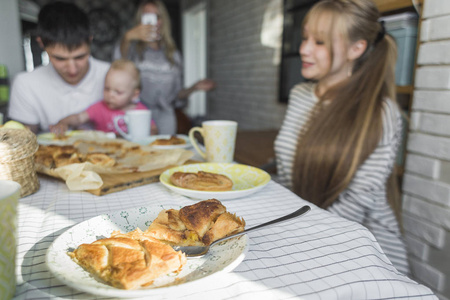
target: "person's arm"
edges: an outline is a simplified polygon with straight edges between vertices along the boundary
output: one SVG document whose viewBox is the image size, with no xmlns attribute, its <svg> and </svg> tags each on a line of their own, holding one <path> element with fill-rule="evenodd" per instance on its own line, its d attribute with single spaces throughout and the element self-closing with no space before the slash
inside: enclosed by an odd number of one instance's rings
<svg viewBox="0 0 450 300">
<path fill-rule="evenodd" d="M 128 53 L 131 42 L 135 40 L 147 42 L 153 40 L 151 39 L 155 39 L 154 34 L 153 25 L 148 25 L 140 24 L 136 26 L 127 31 L 123 37 L 120 44 L 120 50 L 122 57 L 122 58 L 126 58 L 128 55 Z"/>
<path fill-rule="evenodd" d="M 62 135 L 67 131 L 69 127 L 77 127 L 88 122 L 90 119 L 88 114 L 85 110 L 83 112 L 75 114 L 70 115 L 60 120 L 57 124 L 49 126 L 50 131 L 58 135 Z"/>
<path fill-rule="evenodd" d="M 40 130 L 40 126 L 39 122 L 38 115 L 35 108 L 37 101 L 35 101 L 34 95 L 33 91 L 30 91 L 30 85 L 28 81 L 23 74 L 19 74 L 14 80 L 12 85 L 9 106 L 8 111 L 8 115 L 9 119 L 19 122 L 30 129 L 33 133 L 37 134 Z"/>
<path fill-rule="evenodd" d="M 34 125 L 22 123 L 25 126 L 29 129 L 34 133 L 37 134 L 39 131 L 39 125 L 35 124 Z"/>
<path fill-rule="evenodd" d="M 178 99 L 187 99 L 193 92 L 201 90 L 204 91 L 209 91 L 215 88 L 216 84 L 213 80 L 209 79 L 204 79 L 197 82 L 189 88 L 183 89 L 177 94 Z"/>
</svg>

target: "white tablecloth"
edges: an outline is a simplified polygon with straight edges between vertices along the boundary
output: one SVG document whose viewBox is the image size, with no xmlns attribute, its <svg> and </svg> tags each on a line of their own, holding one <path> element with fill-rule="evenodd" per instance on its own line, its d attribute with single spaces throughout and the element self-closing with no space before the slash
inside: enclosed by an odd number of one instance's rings
<svg viewBox="0 0 450 300">
<path fill-rule="evenodd" d="M 230 273 L 223 273 L 203 285 L 197 285 L 195 289 L 187 288 L 182 294 L 172 295 L 164 289 L 152 299 L 267 299 L 390 299 L 394 298 L 437 299 L 430 289 L 415 282 L 397 271 L 391 264 L 370 232 L 359 224 L 351 222 L 311 205 L 276 183 L 272 181 L 259 192 L 245 198 L 221 201 L 229 210 L 246 219 L 247 228 L 287 214 L 306 204 L 311 206 L 312 210 L 304 216 L 283 224 L 260 230 L 249 234 L 249 250 L 243 262 Z M 16 272 L 17 284 L 15 299 L 98 299 L 93 295 L 87 294 L 66 286 L 54 277 L 45 264 L 46 250 L 56 238 L 70 226 L 100 214 L 145 205 L 172 204 L 176 207 L 193 204 L 194 200 L 169 192 L 160 182 L 99 197 L 85 192 L 70 192 L 64 183 L 48 177 L 40 177 L 41 187 L 38 192 L 20 200 L 19 211 L 18 255 Z"/>
</svg>

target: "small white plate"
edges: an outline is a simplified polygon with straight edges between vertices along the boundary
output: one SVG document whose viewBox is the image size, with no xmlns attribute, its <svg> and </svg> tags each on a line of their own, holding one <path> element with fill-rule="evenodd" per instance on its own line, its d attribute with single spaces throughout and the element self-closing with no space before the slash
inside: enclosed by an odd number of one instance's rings
<svg viewBox="0 0 450 300">
<path fill-rule="evenodd" d="M 187 197 L 204 200 L 214 198 L 221 200 L 225 200 L 245 197 L 258 191 L 265 187 L 269 182 L 271 178 L 268 173 L 258 168 L 246 165 L 229 163 L 201 163 L 197 164 L 190 164 L 172 168 L 165 171 L 160 175 L 160 182 L 168 188 L 173 191 Z M 231 191 L 200 191 L 178 187 L 172 184 L 170 180 L 171 175 L 176 172 L 191 172 L 195 173 L 201 171 L 220 174 L 228 176 L 233 182 L 233 186 Z"/>
<path fill-rule="evenodd" d="M 68 137 L 65 139 L 57 139 L 55 134 L 50 132 L 42 133 L 37 136 L 37 140 L 39 144 L 44 145 L 71 145 L 75 140 L 80 139 L 88 139 L 92 140 L 103 139 L 115 139 L 116 137 L 112 131 L 107 133 L 102 131 L 88 130 L 69 130 L 64 134 Z"/>
<path fill-rule="evenodd" d="M 186 144 L 170 145 L 154 145 L 156 146 L 149 145 L 153 142 L 158 139 L 168 139 L 172 136 L 170 135 L 159 135 L 151 136 L 147 138 L 136 141 L 135 142 L 141 145 L 144 145 L 149 146 L 156 149 L 174 149 L 185 148 L 189 148 L 192 146 L 189 137 L 186 135 L 179 134 L 174 136 L 176 136 L 176 137 L 184 140 Z"/>
<path fill-rule="evenodd" d="M 224 272 L 230 272 L 242 262 L 248 249 L 248 239 L 246 235 L 221 242 L 210 249 L 210 253 L 202 258 L 188 259 L 187 263 L 179 274 L 171 273 L 155 280 L 153 284 L 147 287 L 135 290 L 124 290 L 115 288 L 95 279 L 67 255 L 69 249 L 73 250 L 83 243 L 91 243 L 102 237 L 109 237 L 114 230 L 125 232 L 133 231 L 137 226 L 142 230 L 146 229 L 157 216 L 161 210 L 172 208 L 179 209 L 179 206 L 169 205 L 165 206 L 161 205 L 134 208 L 98 216 L 80 223 L 72 227 L 59 236 L 48 249 L 46 256 L 46 263 L 50 270 L 60 281 L 73 288 L 96 295 L 122 298 L 145 297 L 156 295 L 168 295 L 185 294 L 193 285 L 202 286 L 200 282 Z"/>
</svg>

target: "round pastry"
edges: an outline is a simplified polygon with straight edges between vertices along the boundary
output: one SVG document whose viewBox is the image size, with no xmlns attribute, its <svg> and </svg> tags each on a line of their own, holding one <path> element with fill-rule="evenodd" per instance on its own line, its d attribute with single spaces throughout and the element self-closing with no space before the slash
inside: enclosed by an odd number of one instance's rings
<svg viewBox="0 0 450 300">
<path fill-rule="evenodd" d="M 172 184 L 179 187 L 196 190 L 203 191 L 229 191 L 232 189 L 233 183 L 231 179 L 224 175 L 199 171 L 197 173 L 177 172 L 173 173 L 170 178 Z"/>
<path fill-rule="evenodd" d="M 115 165 L 116 161 L 105 153 L 90 153 L 86 155 L 86 161 L 90 162 L 95 165 L 98 165 L 107 167 L 111 167 Z"/>
<path fill-rule="evenodd" d="M 149 145 L 152 146 L 162 146 L 175 145 L 179 145 L 186 144 L 186 141 L 183 139 L 176 136 L 172 136 L 168 139 L 157 139 Z"/>
</svg>

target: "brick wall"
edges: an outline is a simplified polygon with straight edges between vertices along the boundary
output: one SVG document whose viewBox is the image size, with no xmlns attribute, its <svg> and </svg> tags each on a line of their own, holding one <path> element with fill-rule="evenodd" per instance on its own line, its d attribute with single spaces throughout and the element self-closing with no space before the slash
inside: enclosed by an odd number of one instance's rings
<svg viewBox="0 0 450 300">
<path fill-rule="evenodd" d="M 404 199 L 404 224 L 407 242 L 410 252 L 410 259 L 413 278 L 429 286 L 442 299 L 450 299 L 450 118 L 450 0 L 425 0 L 421 30 L 421 44 L 418 55 L 418 68 L 415 76 L 415 87 L 407 148 L 406 170 L 403 187 Z"/>
<path fill-rule="evenodd" d="M 270 1 L 266 0 L 229 0 L 225 1 L 208 1 L 208 76 L 216 81 L 218 85 L 215 91 L 209 93 L 207 104 L 208 119 L 228 119 L 238 121 L 240 129 L 256 130 L 261 129 L 278 129 L 284 117 L 286 105 L 278 103 L 278 88 L 279 66 L 273 63 L 274 49 L 262 46 L 260 36 L 264 13 Z"/>
</svg>

